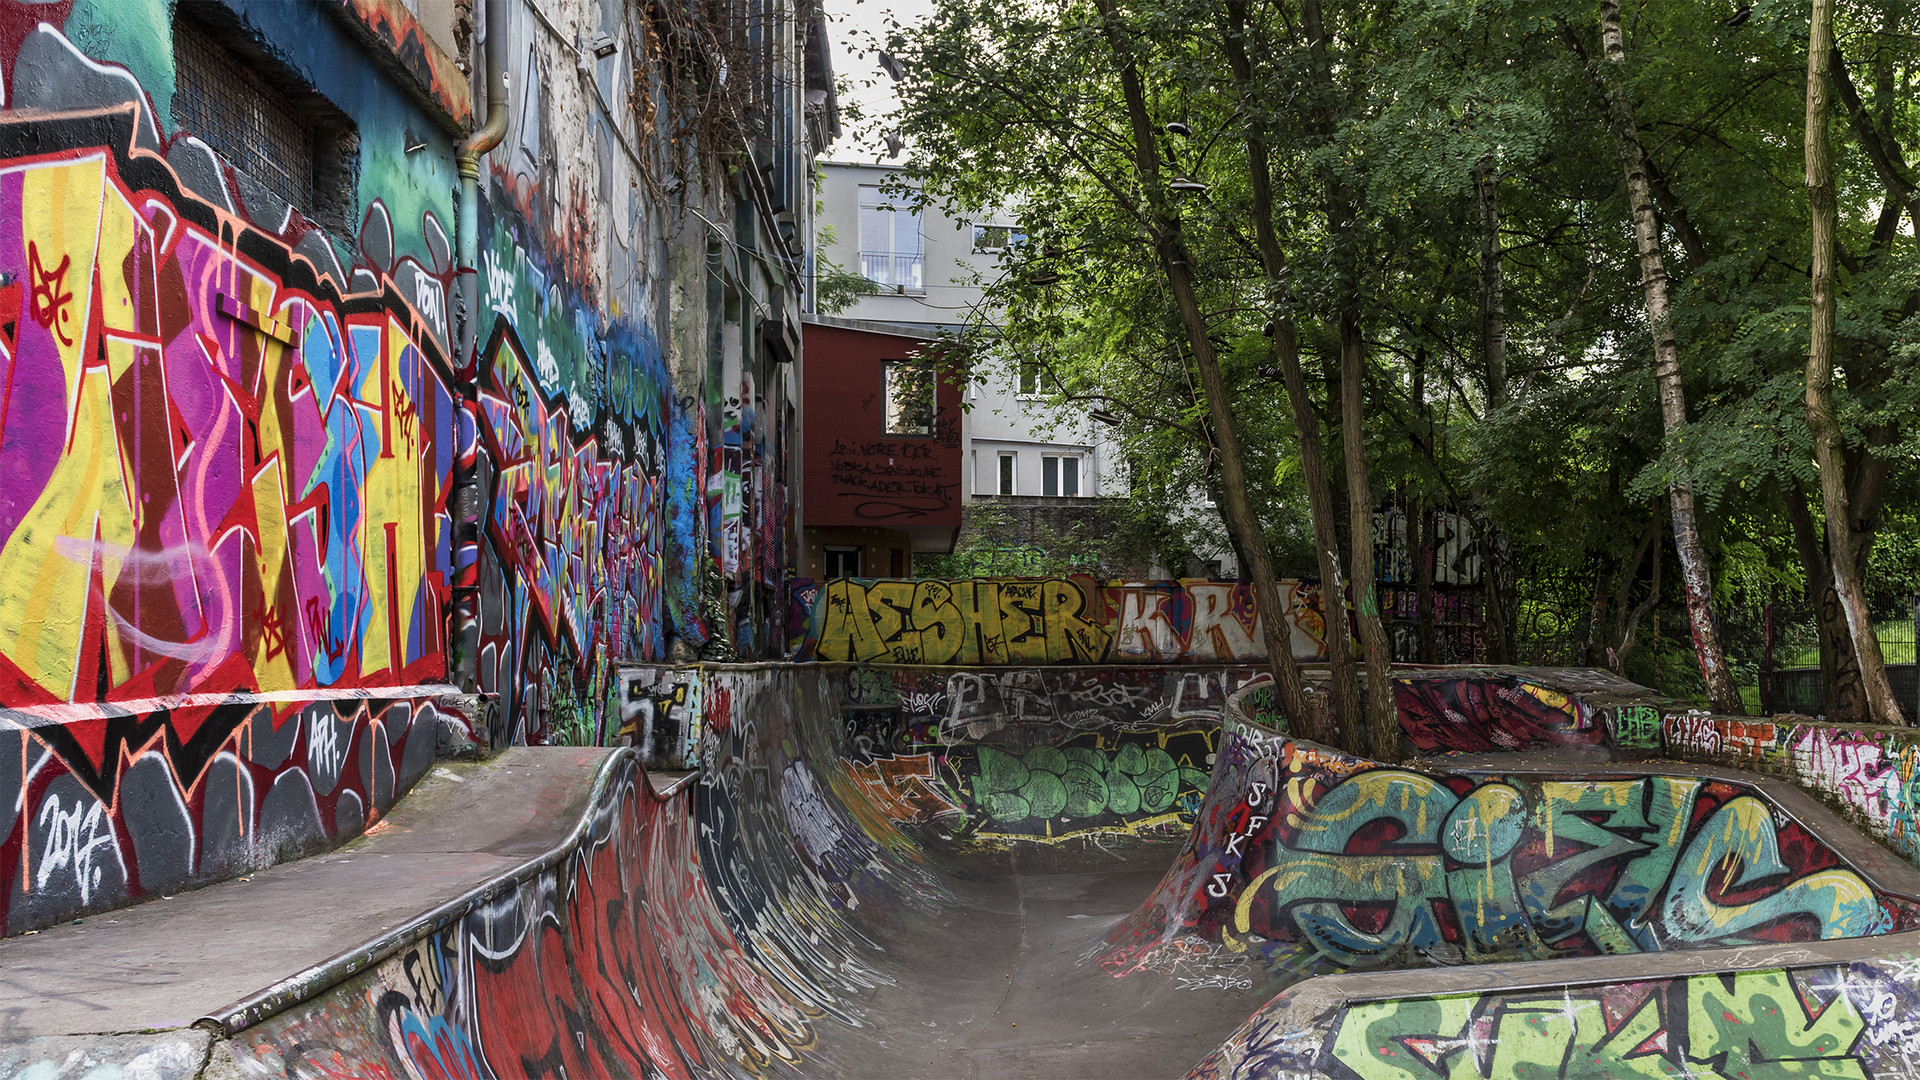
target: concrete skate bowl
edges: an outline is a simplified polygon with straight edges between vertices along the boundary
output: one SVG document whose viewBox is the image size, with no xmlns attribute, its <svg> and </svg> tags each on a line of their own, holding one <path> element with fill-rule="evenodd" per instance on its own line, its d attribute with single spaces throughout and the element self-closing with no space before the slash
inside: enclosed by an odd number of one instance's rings
<svg viewBox="0 0 1920 1080">
<path fill-rule="evenodd" d="M 1815 1052 L 1859 1045 L 1809 997 L 1800 1028 L 1776 1018 L 1810 962 L 1860 975 L 1894 943 L 1910 948 L 1916 909 L 1853 851 L 1805 824 L 1819 813 L 1709 771 L 1595 778 L 1431 774 L 1383 766 L 1296 741 L 1235 715 L 1226 695 L 1253 680 L 1251 670 L 1031 669 L 996 672 L 816 665 L 706 670 L 703 772 L 658 797 L 629 751 L 609 758 L 575 839 L 549 857 L 334 964 L 279 985 L 219 1018 L 245 1071 L 260 1076 L 1042 1077 L 1644 1075 L 1710 1074 L 1684 1055 L 1713 1049 L 1670 1019 L 1721 1003 L 1696 976 L 1737 967 L 1744 1012 Z M 1486 1056 L 1543 1026 L 1540 986 L 1562 999 L 1595 978 L 1643 994 L 1633 1014 L 1567 1019 L 1566 1048 L 1613 1047 L 1659 1019 L 1663 1026 L 1614 1056 L 1643 1071 L 1566 1071 L 1526 1071 L 1551 1056 L 1543 1035 L 1527 1061 Z M 1860 1003 L 1862 1029 L 1880 1008 L 1915 1017 L 1900 996 Z M 1777 1075 L 1907 1075 L 1799 1070 Z"/>
<path fill-rule="evenodd" d="M 1170 1076 L 1187 1069 L 1266 998 L 1217 978 L 1183 990 L 1159 975 L 1118 981 L 1084 959 L 1162 877 L 1202 801 L 1226 695 L 1256 677 L 1246 668 L 1065 668 L 962 671 L 817 665 L 701 670 L 704 769 L 659 797 L 629 751 L 609 759 L 578 834 L 565 849 L 480 894 L 212 1019 L 234 1034 L 229 1047 L 253 1076 L 793 1076 Z"/>
</svg>

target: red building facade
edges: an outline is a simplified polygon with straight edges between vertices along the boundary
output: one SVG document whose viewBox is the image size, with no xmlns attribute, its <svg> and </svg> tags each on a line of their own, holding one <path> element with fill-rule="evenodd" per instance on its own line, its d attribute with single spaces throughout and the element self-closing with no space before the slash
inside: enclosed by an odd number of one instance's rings
<svg viewBox="0 0 1920 1080">
<path fill-rule="evenodd" d="M 899 328 L 811 317 L 804 328 L 803 415 L 803 548 L 800 573 L 815 578 L 840 576 L 909 577 L 912 552 L 951 552 L 962 521 L 962 414 L 959 388 L 940 378 L 930 339 Z"/>
</svg>

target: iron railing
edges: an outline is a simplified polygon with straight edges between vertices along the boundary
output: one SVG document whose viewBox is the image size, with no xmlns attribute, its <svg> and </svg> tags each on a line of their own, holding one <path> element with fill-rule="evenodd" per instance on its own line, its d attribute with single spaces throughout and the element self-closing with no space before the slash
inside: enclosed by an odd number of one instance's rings
<svg viewBox="0 0 1920 1080">
<path fill-rule="evenodd" d="M 924 254 L 884 251 L 875 252 L 862 251 L 859 256 L 861 274 L 880 285 L 884 289 L 916 294 L 924 292 Z"/>
</svg>

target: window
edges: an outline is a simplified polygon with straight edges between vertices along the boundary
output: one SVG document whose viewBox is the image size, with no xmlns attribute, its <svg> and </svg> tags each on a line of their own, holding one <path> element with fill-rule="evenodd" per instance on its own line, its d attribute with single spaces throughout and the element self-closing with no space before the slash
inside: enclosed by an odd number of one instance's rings
<svg viewBox="0 0 1920 1080">
<path fill-rule="evenodd" d="M 998 455 L 998 495 L 1016 495 L 1015 486 L 1016 466 L 1017 454 L 1012 452 L 1003 452 Z"/>
<path fill-rule="evenodd" d="M 314 221 L 336 232 L 348 232 L 354 224 L 356 134 L 346 117 L 292 75 L 236 36 L 233 49 L 222 43 L 227 36 L 211 23 L 204 25 L 184 15 L 188 7 L 216 18 L 222 13 L 213 6 L 183 3 L 174 24 L 176 70 L 172 109 L 176 128 L 201 140 L 233 166 Z M 251 207 L 257 215 L 267 208 Z"/>
<path fill-rule="evenodd" d="M 886 404 L 885 429 L 888 434 L 917 435 L 932 435 L 935 406 L 933 365 L 931 360 L 891 360 L 885 362 L 885 388 Z"/>
<path fill-rule="evenodd" d="M 1080 461 L 1079 456 L 1045 455 L 1043 459 L 1043 494 L 1047 496 L 1064 497 L 1079 497 Z"/>
<path fill-rule="evenodd" d="M 1019 393 L 1023 395 L 1035 395 L 1039 394 L 1040 376 L 1040 366 L 1036 359 L 1028 358 L 1020 361 L 1018 374 L 1019 386 Z"/>
<path fill-rule="evenodd" d="M 844 578 L 855 578 L 860 576 L 861 548 L 857 547 L 826 546 L 824 550 L 825 556 L 825 577 L 829 579 Z"/>
<path fill-rule="evenodd" d="M 1008 224 L 975 224 L 973 228 L 972 251 L 977 254 L 996 254 L 1006 251 L 1015 250 L 1026 240 L 1026 235 L 1015 226 Z"/>
<path fill-rule="evenodd" d="M 884 194 L 878 186 L 862 185 L 860 189 L 860 258 L 862 275 L 882 286 L 903 293 L 924 293 L 924 252 L 919 212 L 901 200 L 895 200 Z"/>
</svg>

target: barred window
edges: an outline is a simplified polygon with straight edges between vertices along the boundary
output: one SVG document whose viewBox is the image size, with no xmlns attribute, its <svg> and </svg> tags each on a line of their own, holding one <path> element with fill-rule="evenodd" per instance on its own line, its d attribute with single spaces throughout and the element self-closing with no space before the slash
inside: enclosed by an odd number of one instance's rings
<svg viewBox="0 0 1920 1080">
<path fill-rule="evenodd" d="M 334 230 L 348 230 L 354 223 L 354 195 L 358 137 L 350 121 L 326 100 L 272 60 L 238 28 L 221 25 L 232 17 L 214 5 L 182 2 L 174 22 L 175 86 L 171 104 L 175 128 L 199 138 L 230 164 L 317 223 Z M 208 19 L 187 18 L 188 9 Z"/>
</svg>

